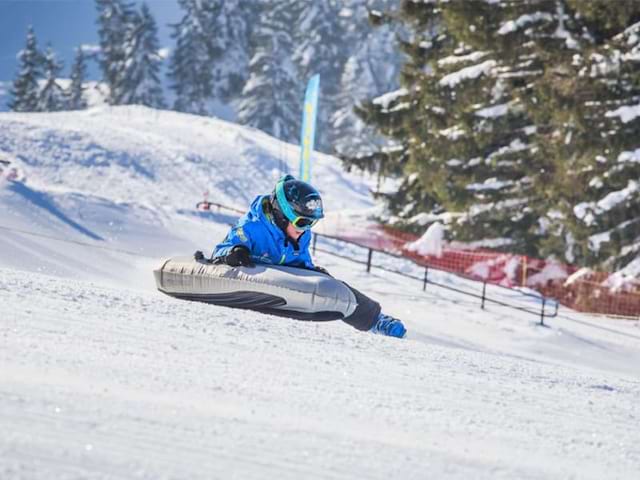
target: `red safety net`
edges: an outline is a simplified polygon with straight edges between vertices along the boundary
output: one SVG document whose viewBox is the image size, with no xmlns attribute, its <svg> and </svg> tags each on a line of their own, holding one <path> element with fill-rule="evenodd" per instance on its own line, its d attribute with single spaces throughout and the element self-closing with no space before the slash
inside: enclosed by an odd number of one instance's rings
<svg viewBox="0 0 640 480">
<path fill-rule="evenodd" d="M 381 226 L 360 231 L 351 228 L 349 233 L 339 238 L 375 250 L 380 250 L 406 257 L 421 265 L 447 271 L 473 279 L 512 288 L 522 287 L 531 289 L 557 300 L 562 304 L 578 311 L 633 317 L 640 317 L 640 282 L 627 282 L 623 287 L 613 285 L 611 274 L 604 272 L 590 272 L 577 278 L 577 267 L 556 262 L 482 249 L 469 250 L 444 247 L 440 256 L 422 255 L 407 249 L 407 244 L 419 238 L 415 235 Z"/>
</svg>

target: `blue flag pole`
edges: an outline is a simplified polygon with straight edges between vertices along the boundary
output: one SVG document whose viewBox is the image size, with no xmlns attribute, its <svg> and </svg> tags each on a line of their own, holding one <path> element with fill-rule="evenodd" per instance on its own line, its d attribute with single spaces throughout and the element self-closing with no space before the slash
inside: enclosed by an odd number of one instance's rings
<svg viewBox="0 0 640 480">
<path fill-rule="evenodd" d="M 303 112 L 303 117 L 301 135 L 301 150 L 299 179 L 309 183 L 311 176 L 311 158 L 314 147 L 319 87 L 320 76 L 316 73 L 309 81 L 306 89 Z"/>
</svg>

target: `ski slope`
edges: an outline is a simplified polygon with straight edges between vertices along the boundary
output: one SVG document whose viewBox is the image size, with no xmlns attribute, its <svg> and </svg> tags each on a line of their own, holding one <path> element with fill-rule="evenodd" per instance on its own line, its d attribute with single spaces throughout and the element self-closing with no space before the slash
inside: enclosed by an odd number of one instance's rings
<svg viewBox="0 0 640 480">
<path fill-rule="evenodd" d="M 256 131 L 212 119 L 130 106 L 59 114 L 0 114 L 0 158 L 10 158 L 26 178 L 25 182 L 0 181 L 0 425 L 0 478 L 6 479 L 361 478 L 537 478 L 636 479 L 640 470 L 640 323 L 590 317 L 563 310 L 543 328 L 534 315 L 489 305 L 483 312 L 476 299 L 418 283 L 374 268 L 368 275 L 360 265 L 320 252 L 315 262 L 381 302 L 384 310 L 406 321 L 409 337 L 399 340 L 356 331 L 341 322 L 311 323 L 168 298 L 155 290 L 151 271 L 164 257 L 211 249 L 235 218 L 227 212 L 198 213 L 192 208 L 206 190 L 210 200 L 243 208 L 255 195 L 270 191 L 282 163 L 295 173 L 298 150 Z M 336 158 L 321 155 L 312 172 L 331 215 L 323 227 L 328 233 L 365 219 L 375 208 L 368 196 L 371 179 L 343 173 Z M 467 287 L 462 280 L 442 274 L 435 279 L 450 286 Z M 341 251 L 357 259 L 360 251 Z"/>
</svg>

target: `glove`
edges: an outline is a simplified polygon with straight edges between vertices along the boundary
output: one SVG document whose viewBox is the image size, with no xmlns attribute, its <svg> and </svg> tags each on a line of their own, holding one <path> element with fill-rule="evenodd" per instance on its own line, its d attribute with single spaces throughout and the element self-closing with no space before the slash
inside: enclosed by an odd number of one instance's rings
<svg viewBox="0 0 640 480">
<path fill-rule="evenodd" d="M 205 258 L 205 257 L 202 251 L 199 250 L 194 253 L 194 259 L 199 262 L 210 263 L 212 263 L 212 260 L 208 258 Z"/>
<path fill-rule="evenodd" d="M 249 250 L 246 247 L 237 245 L 233 247 L 229 253 L 224 259 L 225 263 L 230 266 L 235 267 L 241 266 L 250 267 L 254 267 L 255 265 L 251 259 Z"/>
<path fill-rule="evenodd" d="M 322 273 L 326 275 L 331 276 L 331 275 L 325 268 L 318 266 L 314 266 L 314 270 L 318 272 Z"/>
</svg>

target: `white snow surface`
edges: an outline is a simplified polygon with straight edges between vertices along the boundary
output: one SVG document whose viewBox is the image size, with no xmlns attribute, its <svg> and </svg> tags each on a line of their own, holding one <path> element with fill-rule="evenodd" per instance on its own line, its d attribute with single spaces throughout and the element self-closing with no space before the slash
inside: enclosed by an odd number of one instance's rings
<svg viewBox="0 0 640 480">
<path fill-rule="evenodd" d="M 479 299 L 412 280 L 374 267 L 369 275 L 361 265 L 318 251 L 315 262 L 382 303 L 383 311 L 403 319 L 410 333 L 401 340 L 356 331 L 342 322 L 311 323 L 169 298 L 156 291 L 151 272 L 166 256 L 191 254 L 197 247 L 208 251 L 224 236 L 234 216 L 225 211 L 195 212 L 194 205 L 208 189 L 210 200 L 243 207 L 257 194 L 271 190 L 280 159 L 295 171 L 297 147 L 285 145 L 257 131 L 212 119 L 132 107 L 59 114 L 0 114 L 0 150 L 25 173 L 26 182 L 0 182 L 0 479 L 185 479 L 416 478 L 497 479 L 528 478 L 635 479 L 640 468 L 640 323 L 591 317 L 564 310 L 541 326 L 536 315 L 488 303 L 482 311 Z M 335 157 L 318 156 L 313 175 L 329 212 L 327 231 L 343 230 L 365 218 L 373 205 L 366 194 L 373 180 L 343 173 Z M 516 292 L 489 286 L 487 295 L 534 309 L 538 303 Z M 457 289 L 481 289 L 481 285 L 432 270 L 430 279 Z M 318 245 L 354 259 L 366 258 L 367 251 L 321 240 Z M 416 275 L 423 271 L 408 263 L 375 253 L 374 261 Z"/>
</svg>

